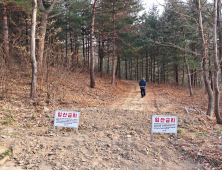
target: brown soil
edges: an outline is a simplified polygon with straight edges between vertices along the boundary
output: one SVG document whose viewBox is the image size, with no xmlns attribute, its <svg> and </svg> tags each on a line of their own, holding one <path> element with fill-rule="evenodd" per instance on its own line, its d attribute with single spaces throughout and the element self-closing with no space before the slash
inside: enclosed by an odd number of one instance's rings
<svg viewBox="0 0 222 170">
<path fill-rule="evenodd" d="M 221 140 L 222 126 L 215 124 L 215 118 L 210 118 L 205 115 L 190 111 L 187 114 L 184 107 L 205 111 L 206 96 L 202 94 L 202 90 L 196 90 L 196 96 L 189 98 L 187 89 L 172 86 L 152 84 L 148 84 L 145 97 L 141 98 L 138 82 L 132 81 L 123 81 L 117 80 L 117 84 L 111 87 L 107 79 L 98 78 L 97 87 L 91 90 L 88 86 L 86 89 L 78 88 L 83 82 L 75 81 L 67 79 L 70 88 L 69 92 L 65 86 L 67 96 L 54 98 L 47 104 L 45 99 L 34 101 L 27 100 L 22 101 L 20 97 L 16 99 L 12 97 L 8 100 L 1 101 L 2 110 L 1 115 L 1 148 L 7 148 L 11 147 L 13 151 L 13 155 L 0 169 L 4 170 L 35 169 L 41 169 L 45 170 L 56 169 L 60 170 L 67 169 L 119 169 L 123 170 L 128 169 L 136 170 L 153 169 L 159 170 L 166 169 L 184 170 L 221 168 L 222 144 Z M 154 134 L 154 142 L 150 141 L 151 115 L 174 115 L 179 117 L 178 132 L 178 138 L 176 141 L 173 134 Z M 52 134 L 54 115 L 54 110 L 67 110 L 80 111 L 79 133 L 75 134 L 75 129 L 57 127 L 56 134 Z M 85 73 L 83 81 L 88 81 L 88 77 Z"/>
</svg>

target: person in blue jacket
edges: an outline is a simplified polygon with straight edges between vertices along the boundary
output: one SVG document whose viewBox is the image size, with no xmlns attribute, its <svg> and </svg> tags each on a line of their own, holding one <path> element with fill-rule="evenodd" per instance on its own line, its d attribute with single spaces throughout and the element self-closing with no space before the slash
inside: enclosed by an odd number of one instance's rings
<svg viewBox="0 0 222 170">
<path fill-rule="evenodd" d="M 145 91 L 146 87 L 146 83 L 147 84 L 144 78 L 139 82 L 139 84 L 141 91 L 141 96 L 142 98 L 145 97 L 146 93 Z"/>
</svg>

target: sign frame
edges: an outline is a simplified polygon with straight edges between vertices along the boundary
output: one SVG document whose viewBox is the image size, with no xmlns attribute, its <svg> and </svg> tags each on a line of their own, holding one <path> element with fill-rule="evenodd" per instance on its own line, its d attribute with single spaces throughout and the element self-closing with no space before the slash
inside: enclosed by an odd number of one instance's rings
<svg viewBox="0 0 222 170">
<path fill-rule="evenodd" d="M 76 128 L 76 133 L 78 133 L 78 128 L 79 122 L 80 112 L 74 111 L 57 110 L 55 111 L 54 122 L 53 133 L 55 133 L 55 127 L 58 126 L 56 127 L 61 127 Z M 66 119 L 67 121 L 67 123 L 61 122 L 56 122 L 60 117 L 57 116 L 60 114 L 61 114 L 61 115 L 61 119 L 65 121 Z"/>
<path fill-rule="evenodd" d="M 178 116 L 174 116 L 162 115 L 152 115 L 151 121 L 152 119 L 151 130 L 151 142 L 153 142 L 153 133 L 174 133 L 175 135 L 175 139 L 177 139 L 177 132 L 178 120 Z M 155 118 L 163 118 L 163 122 L 158 122 L 159 125 L 156 125 L 161 127 L 161 128 L 155 129 L 154 130 L 154 125 L 155 121 L 154 123 Z M 165 123 L 164 120 L 165 122 L 166 118 L 169 120 L 171 120 L 171 117 L 173 121 L 176 121 L 172 123 L 170 122 Z M 170 129 L 170 125 L 175 125 L 175 127 L 171 128 Z M 162 125 L 165 125 L 166 126 L 165 130 L 164 128 L 162 128 Z"/>
</svg>

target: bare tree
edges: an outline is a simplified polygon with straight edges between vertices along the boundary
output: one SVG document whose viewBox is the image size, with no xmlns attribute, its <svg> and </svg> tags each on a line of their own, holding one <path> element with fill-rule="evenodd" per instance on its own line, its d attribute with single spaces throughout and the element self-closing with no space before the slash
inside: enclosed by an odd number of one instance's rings
<svg viewBox="0 0 222 170">
<path fill-rule="evenodd" d="M 90 87 L 93 88 L 95 87 L 94 72 L 94 22 L 95 18 L 96 4 L 98 0 L 95 0 L 94 2 L 92 14 L 91 24 L 90 35 Z"/>
<path fill-rule="evenodd" d="M 193 95 L 193 91 L 191 82 L 191 78 L 189 66 L 188 61 L 186 56 L 186 52 L 184 52 L 184 58 L 187 70 L 187 76 L 189 88 L 190 94 L 191 97 Z M 184 28 L 183 26 L 183 36 L 185 42 L 185 37 Z M 185 47 L 186 49 L 186 46 Z"/>
<path fill-rule="evenodd" d="M 38 52 L 38 61 L 39 69 L 41 69 L 43 60 L 44 47 L 45 37 L 47 25 L 48 19 L 55 17 L 59 15 L 63 12 L 69 8 L 66 8 L 60 12 L 56 14 L 49 16 L 50 13 L 53 9 L 57 1 L 58 0 L 53 0 L 49 8 L 47 9 L 46 10 L 43 4 L 43 0 L 39 0 L 40 8 L 40 9 L 42 13 L 41 18 L 41 22 L 39 31 L 39 35 Z"/>
<path fill-rule="evenodd" d="M 217 0 L 214 0 L 213 17 L 213 48 L 214 64 L 214 69 L 215 67 L 214 76 L 214 80 L 215 96 L 215 105 L 214 110 L 217 121 L 217 123 L 222 124 L 222 120 L 220 115 L 219 108 L 220 93 L 218 85 L 218 78 L 220 67 L 217 54 L 217 2 L 218 4 Z"/>
<path fill-rule="evenodd" d="M 37 96 L 36 92 L 37 82 L 37 63 L 35 53 L 35 40 L 36 26 L 36 22 L 37 6 L 37 0 L 33 0 L 32 8 L 33 6 L 32 13 L 32 17 L 31 34 L 31 48 L 30 46 L 31 51 L 30 54 L 32 66 L 32 75 L 31 92 L 30 97 L 32 98 L 36 98 Z"/>
<path fill-rule="evenodd" d="M 207 115 L 212 116 L 213 112 L 214 101 L 213 92 L 210 85 L 207 74 L 208 76 L 207 59 L 208 55 L 207 54 L 207 45 L 205 39 L 204 31 L 203 30 L 202 13 L 201 3 L 200 0 L 196 0 L 196 4 L 198 13 L 199 29 L 199 33 L 201 41 L 202 47 L 202 65 L 204 81 L 205 85 L 208 95 L 208 106 Z"/>
</svg>

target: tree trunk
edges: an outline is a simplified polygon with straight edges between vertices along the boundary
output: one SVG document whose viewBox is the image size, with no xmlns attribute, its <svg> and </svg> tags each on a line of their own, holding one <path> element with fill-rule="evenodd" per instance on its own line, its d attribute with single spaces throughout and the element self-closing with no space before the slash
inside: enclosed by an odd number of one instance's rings
<svg viewBox="0 0 222 170">
<path fill-rule="evenodd" d="M 152 63 L 153 59 L 152 61 L 153 57 L 152 53 L 151 52 L 150 61 L 150 69 L 151 81 L 153 84 L 153 73 L 152 69 L 153 71 L 153 65 L 152 67 L 153 64 Z"/>
<path fill-rule="evenodd" d="M 84 68 L 86 64 L 86 60 L 85 49 L 85 43 L 84 39 L 85 41 L 84 33 L 83 31 L 83 36 L 82 40 L 83 44 L 82 49 L 83 47 L 83 64 Z"/>
<path fill-rule="evenodd" d="M 134 68 L 135 72 L 135 80 L 137 80 L 137 68 Z M 136 59 L 134 57 L 134 65 L 136 65 Z"/>
<path fill-rule="evenodd" d="M 68 67 L 68 29 L 66 27 L 66 64 Z"/>
<path fill-rule="evenodd" d="M 119 55 L 117 55 L 117 65 L 115 73 L 115 76 L 118 76 L 119 66 Z"/>
<path fill-rule="evenodd" d="M 56 50 L 56 54 L 55 65 L 56 63 L 55 67 L 59 66 L 58 65 L 59 55 L 59 45 L 57 43 Z"/>
<path fill-rule="evenodd" d="M 214 85 L 213 80 L 214 82 L 213 78 L 213 74 L 210 68 L 209 70 L 209 79 L 211 86 L 212 91 L 214 91 Z"/>
<path fill-rule="evenodd" d="M 4 58 L 6 62 L 7 63 L 8 63 L 9 57 L 9 43 L 8 30 L 7 15 L 7 10 L 6 3 L 3 2 L 2 4 L 3 6 L 2 10 L 2 14 L 3 18 L 2 16 L 3 22 L 2 21 L 3 36 L 3 46 Z"/>
<path fill-rule="evenodd" d="M 86 61 L 85 59 L 85 64 L 87 67 L 88 68 L 87 64 L 88 60 L 87 58 L 88 54 L 88 49 L 87 38 L 87 34 L 85 37 L 85 57 Z"/>
<path fill-rule="evenodd" d="M 197 87 L 197 70 L 195 68 L 194 72 L 195 70 L 194 77 L 194 86 Z"/>
<path fill-rule="evenodd" d="M 179 68 L 178 70 L 178 65 L 175 65 L 175 77 L 176 85 L 179 85 L 179 72 L 178 74 L 179 70 L 178 72 Z"/>
<path fill-rule="evenodd" d="M 191 83 L 191 79 L 189 67 L 188 62 L 186 56 L 184 56 L 185 64 L 186 62 L 187 72 L 188 84 L 189 86 L 190 96 L 194 95 L 193 94 L 192 86 Z M 186 55 L 186 54 L 185 53 L 185 55 Z"/>
<path fill-rule="evenodd" d="M 185 66 L 183 65 L 182 80 L 182 85 L 184 88 L 184 82 L 185 73 L 184 69 L 185 71 Z"/>
<path fill-rule="evenodd" d="M 154 53 L 153 58 L 154 56 L 153 61 L 153 83 L 156 83 L 156 71 L 155 73 L 156 69 L 156 57 Z"/>
<path fill-rule="evenodd" d="M 94 22 L 95 18 L 96 4 L 98 0 L 95 0 L 94 3 L 92 14 L 91 24 L 90 35 L 90 51 L 91 51 L 90 55 L 91 53 L 90 57 L 91 61 L 90 62 L 90 86 L 91 88 L 95 88 L 94 72 L 94 45 L 93 47 L 94 41 Z"/>
<path fill-rule="evenodd" d="M 149 82 L 149 78 L 148 67 L 148 55 L 146 51 L 146 59 L 145 57 L 146 61 L 144 62 L 146 62 L 145 66 L 146 74 L 146 81 Z"/>
<path fill-rule="evenodd" d="M 88 38 L 88 69 L 90 66 L 90 48 L 91 50 L 90 46 L 91 42 L 90 44 L 90 38 Z"/>
<path fill-rule="evenodd" d="M 132 65 L 132 59 L 130 59 L 130 67 L 129 65 L 130 71 L 130 80 L 132 80 L 133 79 L 132 68 L 133 70 Z"/>
<path fill-rule="evenodd" d="M 194 73 L 193 75 L 193 69 L 190 70 L 191 74 L 191 84 L 193 87 L 194 83 L 193 84 L 194 77 L 193 79 L 194 75 L 193 77 Z"/>
<path fill-rule="evenodd" d="M 205 86 L 208 94 L 208 104 L 207 115 L 212 116 L 213 110 L 214 100 L 213 96 L 213 92 L 210 86 L 207 76 L 207 72 L 208 72 L 206 60 L 207 60 L 207 47 L 204 35 L 203 29 L 202 18 L 201 5 L 200 0 L 197 0 L 198 9 L 199 25 L 199 33 L 201 41 L 202 47 L 202 62 L 203 74 Z"/>
<path fill-rule="evenodd" d="M 28 32 L 28 18 L 27 16 L 25 20 L 26 20 L 25 24 L 26 22 L 26 51 L 29 52 L 28 43 L 28 38 L 29 40 L 28 35 L 29 37 Z"/>
<path fill-rule="evenodd" d="M 131 64 L 131 60 L 130 58 L 128 63 L 129 63 L 128 71 L 129 75 L 129 80 L 131 80 L 131 71 L 132 67 Z"/>
<path fill-rule="evenodd" d="M 126 75 L 125 79 L 127 80 L 128 76 L 127 71 L 127 57 L 125 57 L 125 77 Z"/>
<path fill-rule="evenodd" d="M 109 54 L 108 55 L 107 68 L 107 74 L 109 74 L 110 59 Z"/>
<path fill-rule="evenodd" d="M 142 78 L 144 78 L 143 63 L 143 57 L 141 63 L 141 67 L 142 71 L 141 69 L 142 75 L 141 79 Z"/>
<path fill-rule="evenodd" d="M 169 74 L 167 70 L 166 81 L 167 85 L 168 84 L 169 78 Z"/>
<path fill-rule="evenodd" d="M 217 121 L 218 124 L 222 124 L 222 117 L 221 119 L 219 108 L 220 94 L 218 82 L 219 68 L 220 67 L 219 64 L 217 53 L 217 28 L 216 30 L 217 26 L 217 0 L 214 0 L 214 14 L 213 31 L 213 48 L 214 62 L 214 66 L 215 70 L 214 75 L 215 94 L 215 106 L 214 110 Z"/>
<path fill-rule="evenodd" d="M 108 57 L 107 66 L 107 74 L 110 74 L 110 62 L 109 49 L 110 47 L 108 43 L 107 48 L 107 53 Z"/>
<path fill-rule="evenodd" d="M 43 57 L 44 49 L 45 41 L 45 37 L 47 25 L 48 13 L 43 13 L 42 15 L 40 27 L 39 32 L 38 50 L 38 65 L 40 71 L 42 68 Z"/>
<path fill-rule="evenodd" d="M 165 64 L 163 64 L 163 81 L 165 85 L 166 83 L 166 77 L 165 68 Z"/>
<path fill-rule="evenodd" d="M 115 9 L 115 0 L 113 0 L 113 54 L 112 69 L 112 80 L 111 84 L 114 85 L 115 79 L 115 12 L 114 7 Z"/>
<path fill-rule="evenodd" d="M 77 57 L 76 56 L 77 64 L 78 66 L 79 64 L 79 54 L 78 56 L 79 47 L 77 45 L 76 49 L 76 53 Z"/>
<path fill-rule="evenodd" d="M 63 48 L 62 45 L 60 51 L 61 49 L 61 58 L 62 66 L 64 66 L 64 55 Z"/>
<path fill-rule="evenodd" d="M 73 40 L 72 31 L 72 27 L 70 26 L 71 22 L 70 17 L 69 18 L 69 28 L 70 40 L 71 54 L 73 51 Z M 83 39 L 83 43 L 84 45 L 84 41 Z M 84 50 L 84 46 L 83 44 L 83 48 Z M 83 35 L 83 37 L 84 37 L 84 36 Z M 84 55 L 84 52 L 83 53 Z"/>
<path fill-rule="evenodd" d="M 119 75 L 119 79 L 121 79 L 121 65 L 120 56 L 118 56 L 118 61 L 119 65 L 118 70 Z"/>
<path fill-rule="evenodd" d="M 160 75 L 159 62 L 157 62 L 158 72 L 158 84 L 160 84 Z"/>
<path fill-rule="evenodd" d="M 218 33 L 219 39 L 219 58 L 221 61 L 222 55 L 222 23 L 221 8 L 221 1 L 219 0 L 218 3 L 217 9 L 218 7 L 217 12 L 218 19 L 217 17 L 218 23 L 218 29 L 219 35 Z M 219 65 L 221 65 L 220 67 L 221 77 L 221 81 L 222 79 L 222 66 L 220 62 Z"/>
<path fill-rule="evenodd" d="M 98 72 L 100 72 L 100 65 L 101 51 L 101 46 L 100 35 L 99 37 L 98 46 L 99 44 L 98 51 Z"/>
<path fill-rule="evenodd" d="M 33 0 L 32 8 L 33 8 L 32 14 L 32 18 L 31 33 L 31 45 L 30 50 L 31 48 L 30 55 L 32 66 L 32 77 L 31 90 L 30 97 L 32 98 L 36 98 L 37 96 L 36 92 L 37 82 L 37 63 L 35 55 L 35 38 L 36 26 L 36 22 L 37 6 L 37 0 Z"/>
<path fill-rule="evenodd" d="M 185 72 L 184 74 L 185 70 L 184 72 L 185 68 L 185 65 L 183 65 L 183 73 L 182 82 L 182 86 L 184 86 L 184 82 Z M 186 56 L 186 52 L 184 52 L 184 59 L 188 67 L 188 71 L 189 71 L 189 67 Z M 183 41 L 185 41 L 186 37 L 185 39 L 185 35 L 184 26 L 183 29 L 183 39 L 184 37 Z M 189 79 L 189 75 L 190 76 L 188 73 L 188 79 Z M 191 91 L 193 89 L 190 89 L 190 93 Z M 183 47 L 186 48 L 186 45 Z M 189 86 L 190 88 L 190 83 Z M 191 96 L 191 93 L 190 94 Z M 189 81 L 189 80 L 188 80 L 188 81 Z"/>
<path fill-rule="evenodd" d="M 104 34 L 103 32 L 102 41 L 102 46 L 101 53 L 100 66 L 100 77 L 104 76 L 103 75 L 103 67 L 104 53 Z"/>
<path fill-rule="evenodd" d="M 193 69 L 193 86 L 195 89 L 195 69 Z"/>
<path fill-rule="evenodd" d="M 137 82 L 139 79 L 139 68 L 138 59 L 138 55 L 137 57 L 137 67 L 136 76 L 137 74 L 136 78 Z"/>
</svg>

